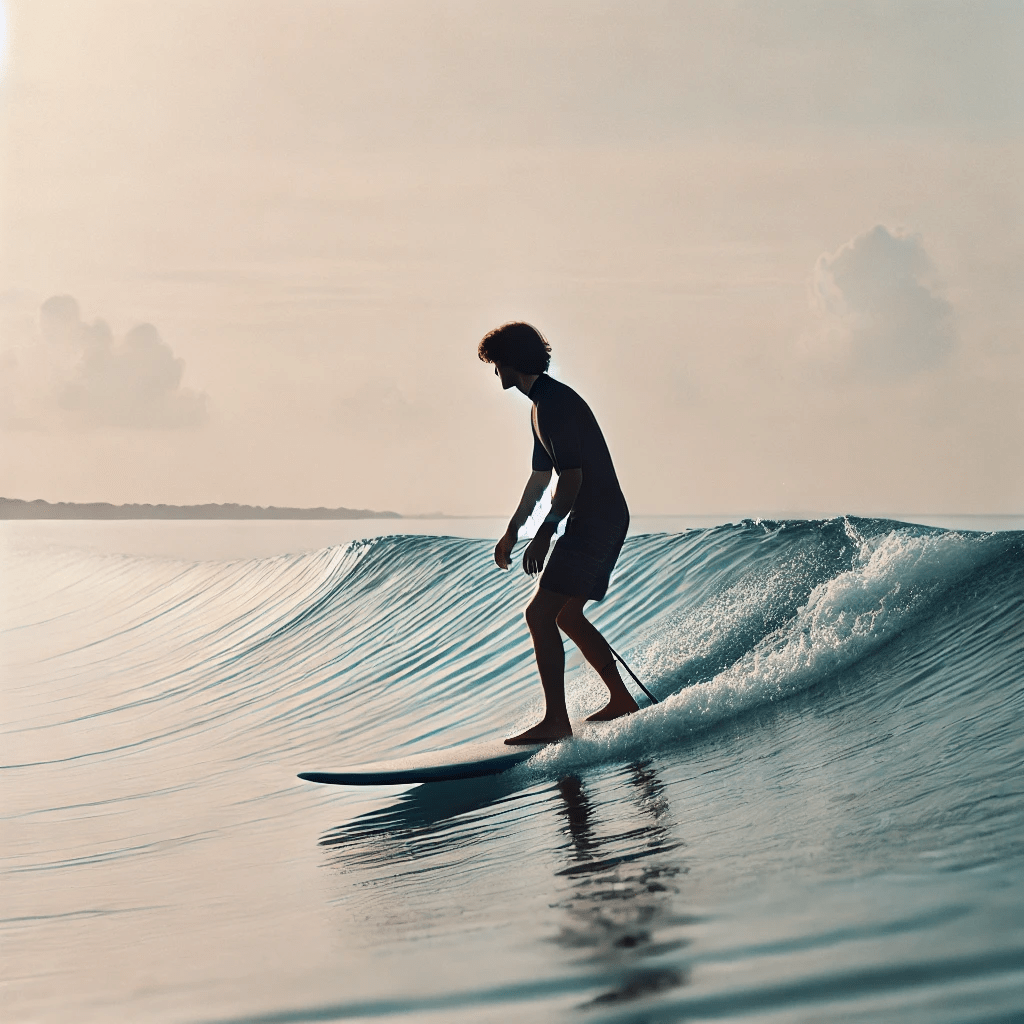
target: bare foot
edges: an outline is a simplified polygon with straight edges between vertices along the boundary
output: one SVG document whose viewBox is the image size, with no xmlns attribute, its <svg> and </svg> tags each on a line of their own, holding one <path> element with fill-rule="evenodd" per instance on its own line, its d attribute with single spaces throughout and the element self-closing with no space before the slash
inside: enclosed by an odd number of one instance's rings
<svg viewBox="0 0 1024 1024">
<path fill-rule="evenodd" d="M 611 698 L 604 708 L 587 717 L 586 721 L 595 722 L 608 722 L 638 711 L 639 707 L 635 700 L 629 694 Z"/>
<path fill-rule="evenodd" d="M 512 745 L 541 744 L 555 742 L 573 736 L 571 724 L 567 721 L 550 725 L 545 719 L 537 725 L 518 735 L 504 740 L 505 744 Z"/>
</svg>

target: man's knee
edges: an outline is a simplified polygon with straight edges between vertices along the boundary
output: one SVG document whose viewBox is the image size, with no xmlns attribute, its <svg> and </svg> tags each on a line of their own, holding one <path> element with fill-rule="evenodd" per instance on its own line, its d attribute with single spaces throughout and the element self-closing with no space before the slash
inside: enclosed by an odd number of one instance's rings
<svg viewBox="0 0 1024 1024">
<path fill-rule="evenodd" d="M 526 607 L 524 611 L 524 617 L 531 632 L 546 625 L 554 623 L 556 619 L 556 614 L 550 609 L 546 607 L 544 603 L 533 599 Z"/>
<path fill-rule="evenodd" d="M 539 589 L 524 610 L 524 616 L 531 631 L 549 626 L 554 626 L 563 606 L 565 599 L 550 592 Z"/>
<path fill-rule="evenodd" d="M 574 631 L 580 624 L 585 622 L 582 605 L 575 601 L 569 601 L 561 608 L 556 617 L 556 622 L 559 627 L 568 633 Z"/>
</svg>

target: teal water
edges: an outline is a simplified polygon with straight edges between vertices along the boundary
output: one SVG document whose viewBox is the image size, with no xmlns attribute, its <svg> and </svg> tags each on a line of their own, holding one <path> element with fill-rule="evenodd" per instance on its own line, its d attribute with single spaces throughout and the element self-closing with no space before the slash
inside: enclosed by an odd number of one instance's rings
<svg viewBox="0 0 1024 1024">
<path fill-rule="evenodd" d="M 540 697 L 521 614 L 532 581 L 493 568 L 491 523 L 462 524 L 463 537 L 440 536 L 432 523 L 415 536 L 356 537 L 350 524 L 152 524 L 4 524 L 2 765 L 2 1018 L 13 1021 L 855 1021 L 988 1022 L 1024 1020 L 1024 533 L 843 519 L 747 522 L 631 535 L 608 596 L 592 616 L 663 703 L 611 726 L 592 729 L 497 778 L 365 791 L 302 784 L 294 773 L 506 734 L 537 716 Z M 580 713 L 599 705 L 600 684 L 567 643 L 570 703 Z"/>
</svg>

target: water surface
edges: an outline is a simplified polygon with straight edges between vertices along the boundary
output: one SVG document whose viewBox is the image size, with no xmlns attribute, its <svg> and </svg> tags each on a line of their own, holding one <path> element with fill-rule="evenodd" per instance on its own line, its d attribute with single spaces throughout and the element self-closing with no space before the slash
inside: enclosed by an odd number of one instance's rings
<svg viewBox="0 0 1024 1024">
<path fill-rule="evenodd" d="M 3 523 L 2 1016 L 9 1021 L 681 1021 L 1013 1021 L 1024 1015 L 1024 538 L 1018 522 L 950 521 L 926 525 L 843 517 L 826 520 L 634 523 L 609 594 L 592 616 L 663 703 L 552 748 L 500 777 L 416 787 L 352 790 L 301 783 L 294 773 L 506 734 L 538 715 L 539 691 L 520 614 L 532 582 L 490 562 L 498 520 L 407 523 L 379 523 Z M 576 712 L 599 706 L 601 684 L 567 643 L 570 702 Z"/>
</svg>

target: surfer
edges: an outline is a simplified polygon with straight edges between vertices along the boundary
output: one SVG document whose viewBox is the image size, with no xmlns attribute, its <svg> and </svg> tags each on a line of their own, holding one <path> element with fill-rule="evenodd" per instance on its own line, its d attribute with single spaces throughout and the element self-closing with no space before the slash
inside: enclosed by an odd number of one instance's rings
<svg viewBox="0 0 1024 1024">
<path fill-rule="evenodd" d="M 603 599 L 629 524 L 629 513 L 603 436 L 589 405 L 572 389 L 548 376 L 551 347 L 533 326 L 514 321 L 489 332 L 478 345 L 479 359 L 492 365 L 505 390 L 515 387 L 532 400 L 531 421 L 534 442 L 531 474 L 517 508 L 494 552 L 495 563 L 507 570 L 518 535 L 547 488 L 553 471 L 559 476 L 550 511 L 524 552 L 523 570 L 532 576 L 542 572 L 537 590 L 524 612 L 532 638 L 547 709 L 542 721 L 525 732 L 505 740 L 508 745 L 556 741 L 572 735 L 564 694 L 564 652 L 561 631 L 570 637 L 607 686 L 610 700 L 587 721 L 608 721 L 636 711 L 639 707 L 621 680 L 611 649 L 599 631 L 583 616 L 586 601 Z M 558 525 L 568 515 L 567 528 L 547 560 L 548 549 Z"/>
</svg>

